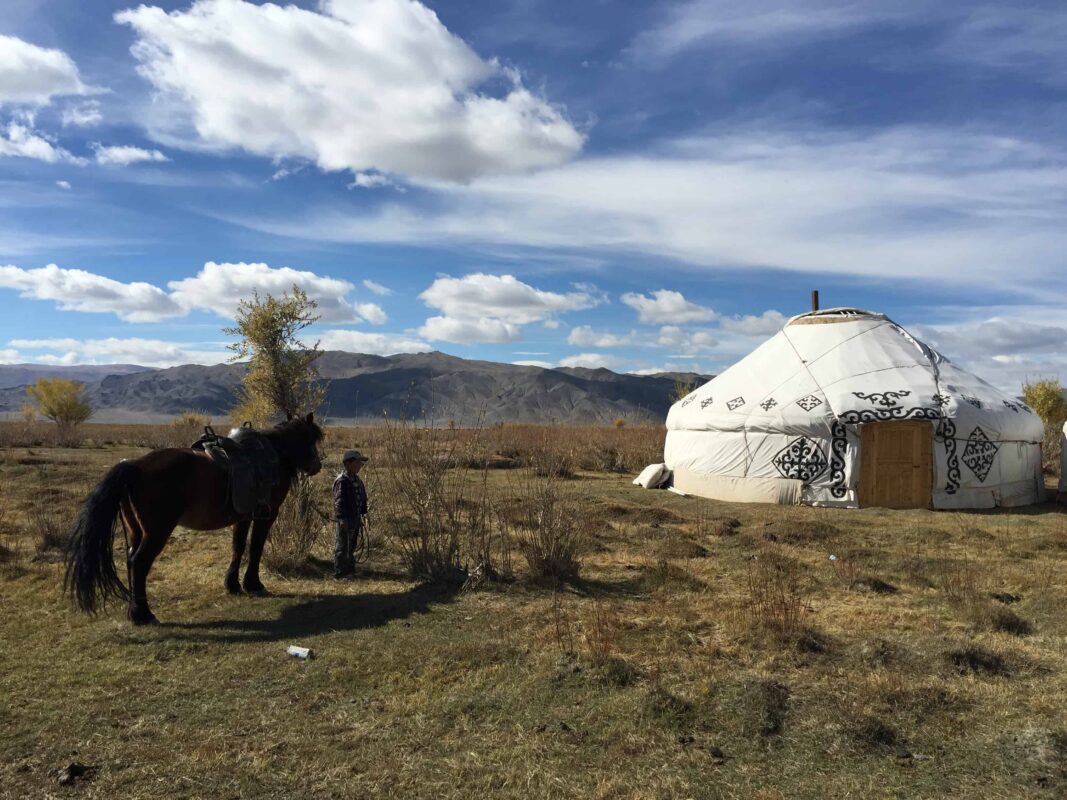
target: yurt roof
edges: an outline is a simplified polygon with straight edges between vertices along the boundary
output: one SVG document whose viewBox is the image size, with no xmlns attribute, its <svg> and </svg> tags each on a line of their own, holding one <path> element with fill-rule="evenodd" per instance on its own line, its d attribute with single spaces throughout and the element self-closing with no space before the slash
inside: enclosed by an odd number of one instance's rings
<svg viewBox="0 0 1067 800">
<path fill-rule="evenodd" d="M 792 317 L 780 331 L 731 367 L 672 406 L 666 423 L 670 430 L 776 431 L 806 435 L 828 436 L 833 423 L 850 425 L 906 419 L 945 420 L 996 441 L 1040 441 L 1044 432 L 1040 419 L 1026 405 L 969 372 L 958 367 L 883 314 L 855 308 L 833 308 Z"/>
</svg>

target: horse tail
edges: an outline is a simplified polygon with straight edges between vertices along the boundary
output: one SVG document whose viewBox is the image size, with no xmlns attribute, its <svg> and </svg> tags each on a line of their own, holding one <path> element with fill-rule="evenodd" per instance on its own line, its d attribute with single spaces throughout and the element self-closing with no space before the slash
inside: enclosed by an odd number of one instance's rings
<svg viewBox="0 0 1067 800">
<path fill-rule="evenodd" d="M 131 478 L 138 470 L 133 461 L 123 461 L 113 467 L 87 497 L 78 513 L 68 544 L 64 589 L 80 609 L 88 614 L 95 614 L 105 603 L 109 597 L 125 600 L 129 600 L 129 591 L 116 572 L 113 557 L 113 539 L 115 522 L 119 514 L 121 502 L 127 493 Z"/>
</svg>

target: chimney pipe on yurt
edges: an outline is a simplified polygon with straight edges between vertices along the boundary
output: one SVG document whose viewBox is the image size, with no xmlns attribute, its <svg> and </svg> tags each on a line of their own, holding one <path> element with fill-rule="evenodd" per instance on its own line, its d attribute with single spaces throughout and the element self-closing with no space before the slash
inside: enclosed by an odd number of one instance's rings
<svg viewBox="0 0 1067 800">
<path fill-rule="evenodd" d="M 819 311 L 819 290 L 812 290 L 811 295 L 811 309 L 813 313 Z"/>
</svg>

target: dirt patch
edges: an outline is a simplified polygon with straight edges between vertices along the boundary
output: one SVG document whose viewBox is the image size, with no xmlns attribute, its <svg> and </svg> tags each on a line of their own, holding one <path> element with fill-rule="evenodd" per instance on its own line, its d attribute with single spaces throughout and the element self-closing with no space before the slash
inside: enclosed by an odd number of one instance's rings
<svg viewBox="0 0 1067 800">
<path fill-rule="evenodd" d="M 1011 610 L 1004 608 L 997 608 L 992 611 L 989 622 L 990 627 L 994 630 L 1018 636 L 1027 636 L 1033 632 L 1033 627 L 1029 622 Z"/>
<path fill-rule="evenodd" d="M 856 726 L 853 732 L 854 738 L 861 744 L 867 748 L 875 750 L 895 750 L 901 746 L 902 742 L 897 732 L 883 721 L 875 717 L 866 717 Z"/>
<path fill-rule="evenodd" d="M 796 648 L 798 652 L 810 654 L 822 654 L 826 653 L 831 649 L 832 641 L 826 634 L 811 628 L 806 628 L 799 633 L 796 642 Z"/>
<path fill-rule="evenodd" d="M 990 597 L 998 602 L 1007 605 L 1011 605 L 1017 603 L 1022 599 L 1020 595 L 1003 592 L 991 593 Z"/>
<path fill-rule="evenodd" d="M 859 589 L 869 591 L 878 594 L 895 594 L 899 592 L 898 587 L 876 577 L 867 576 L 859 579 L 855 582 L 854 586 Z"/>
<path fill-rule="evenodd" d="M 790 690 L 785 684 L 773 679 L 751 679 L 716 683 L 710 688 L 703 712 L 704 724 L 708 729 L 720 731 L 735 726 L 739 726 L 741 735 L 763 739 L 779 736 L 784 730 L 789 711 Z"/>
<path fill-rule="evenodd" d="M 648 694 L 645 704 L 646 713 L 653 719 L 665 727 L 674 730 L 682 730 L 692 726 L 694 719 L 694 707 L 692 703 L 661 687 L 657 687 Z"/>
<path fill-rule="evenodd" d="M 961 674 L 991 675 L 1004 676 L 1010 675 L 1011 671 L 1006 659 L 1001 655 L 977 646 L 971 646 L 951 651 L 946 654 L 946 660 Z"/>
<path fill-rule="evenodd" d="M 931 718 L 946 714 L 955 714 L 965 711 L 970 705 L 969 701 L 939 686 L 915 686 L 888 691 L 883 696 L 884 703 L 894 712 L 911 714 L 920 724 Z"/>
</svg>

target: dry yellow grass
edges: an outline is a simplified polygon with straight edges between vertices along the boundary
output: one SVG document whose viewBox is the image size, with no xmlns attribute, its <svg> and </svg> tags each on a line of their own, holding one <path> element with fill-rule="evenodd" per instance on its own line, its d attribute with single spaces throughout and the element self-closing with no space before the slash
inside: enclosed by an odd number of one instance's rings
<svg viewBox="0 0 1067 800">
<path fill-rule="evenodd" d="M 75 615 L 59 592 L 60 566 L 30 525 L 41 502 L 68 511 L 109 463 L 144 451 L 127 443 L 74 449 L 1 448 L 0 594 L 0 797 L 38 797 L 73 792 L 56 785 L 54 770 L 76 760 L 97 769 L 76 791 L 81 797 L 600 797 L 604 798 L 1061 797 L 1067 794 L 1067 578 L 1067 517 L 1048 505 L 1008 512 L 966 514 L 789 508 L 718 503 L 631 487 L 628 474 L 576 469 L 592 537 L 579 581 L 556 589 L 526 580 L 517 560 L 518 580 L 462 594 L 410 584 L 397 554 L 380 546 L 355 583 L 264 575 L 271 597 L 231 599 L 221 588 L 230 537 L 177 531 L 148 584 L 162 628 L 130 628 L 118 609 L 94 621 Z M 373 457 L 366 473 L 373 498 L 389 460 L 374 430 L 334 431 L 330 447 L 357 445 Z M 575 430 L 522 429 L 506 457 L 523 458 L 532 442 L 577 449 Z M 512 491 L 512 471 L 489 470 L 490 487 L 500 498 Z M 650 447 L 625 440 L 649 434 L 611 426 L 624 451 Z M 310 646 L 317 657 L 305 663 L 285 656 L 287 644 Z M 797 619 L 784 627 L 768 611 L 776 602 Z M 95 441 L 122 438 L 101 425 Z M 508 448 L 504 432 L 490 449 Z"/>
</svg>

